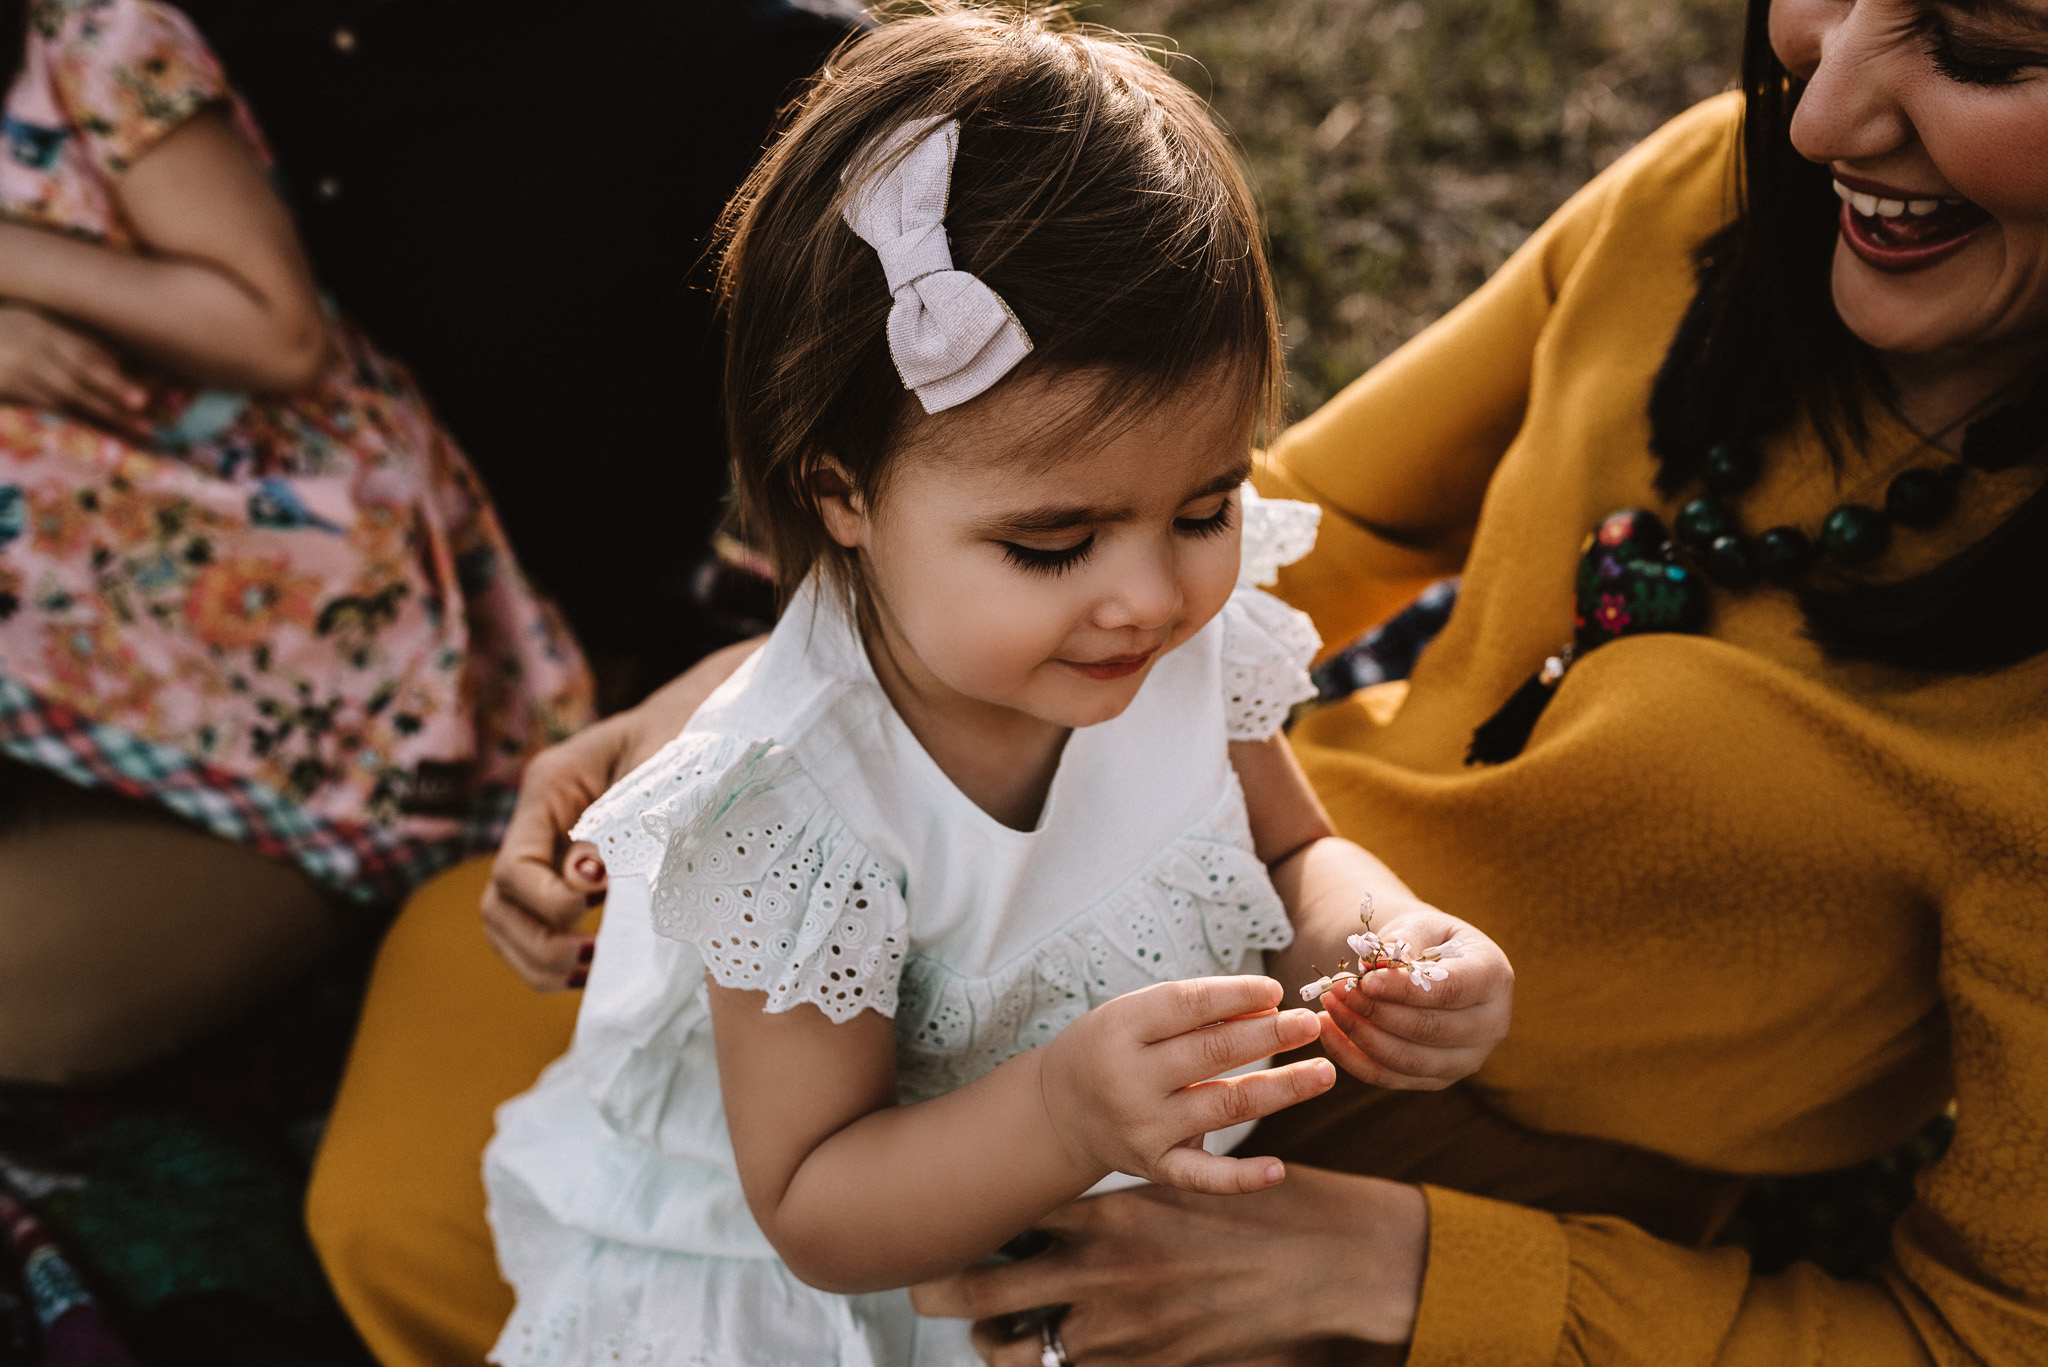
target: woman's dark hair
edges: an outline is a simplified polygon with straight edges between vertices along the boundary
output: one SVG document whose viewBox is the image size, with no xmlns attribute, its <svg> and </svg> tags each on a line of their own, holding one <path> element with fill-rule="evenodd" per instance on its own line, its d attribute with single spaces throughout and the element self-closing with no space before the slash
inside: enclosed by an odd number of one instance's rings
<svg viewBox="0 0 2048 1367">
<path fill-rule="evenodd" d="M 1849 332 L 1834 305 L 1830 281 L 1839 210 L 1828 167 L 1801 158 L 1790 142 L 1790 125 L 1802 88 L 1777 58 L 1768 38 L 1769 0 L 1750 0 L 1742 68 L 1745 103 L 1740 155 L 1740 213 L 1699 248 L 1698 288 L 1654 384 L 1649 413 L 1660 491 L 1673 496 L 1697 478 L 1709 446 L 1722 442 L 1750 451 L 1805 418 L 1835 458 L 1865 440 L 1864 403 L 1889 391 L 1873 350 Z M 1982 672 L 2003 668 L 2048 650 L 2048 484 L 1973 545 L 1925 572 L 1897 581 L 1809 584 L 1797 590 L 1809 634 L 1831 656 L 1944 672 Z M 2048 383 L 2019 405 L 1972 424 L 1963 447 L 1965 462 L 1992 469 L 2028 458 L 2048 440 Z"/>
<path fill-rule="evenodd" d="M 1261 247 L 1255 202 L 1226 141 L 1200 100 L 1132 40 L 1070 21 L 1059 8 L 963 4 L 948 0 L 852 40 L 825 66 L 726 213 L 719 289 L 729 323 L 724 394 L 741 525 L 768 552 L 785 595 L 817 564 L 851 587 L 853 562 L 825 533 L 812 485 L 825 460 L 836 460 L 865 498 L 878 492 L 899 434 L 920 420 L 890 358 L 885 323 L 893 302 L 877 254 L 843 223 L 844 171 L 874 138 L 909 121 L 953 117 L 961 128 L 944 221 L 955 265 L 982 278 L 1014 312 L 1035 346 L 1016 374 L 1088 372 L 1104 379 L 1086 419 L 1153 402 L 1228 362 L 1244 377 L 1246 410 L 1272 418 L 1282 366 L 1275 305 Z"/>
</svg>

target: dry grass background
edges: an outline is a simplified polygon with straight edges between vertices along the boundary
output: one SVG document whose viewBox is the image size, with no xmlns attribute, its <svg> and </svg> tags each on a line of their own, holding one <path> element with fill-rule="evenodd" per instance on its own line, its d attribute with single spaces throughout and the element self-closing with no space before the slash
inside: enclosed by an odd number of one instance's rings
<svg viewBox="0 0 2048 1367">
<path fill-rule="evenodd" d="M 1183 55 L 1175 69 L 1211 102 L 1242 146 L 1267 214 L 1289 354 L 1291 416 L 1306 412 L 1472 291 L 1577 187 L 1673 114 L 1734 83 L 1742 22 L 1743 0 L 1103 0 L 1078 6 L 1080 17 L 1134 33 L 1165 36 Z"/>
</svg>

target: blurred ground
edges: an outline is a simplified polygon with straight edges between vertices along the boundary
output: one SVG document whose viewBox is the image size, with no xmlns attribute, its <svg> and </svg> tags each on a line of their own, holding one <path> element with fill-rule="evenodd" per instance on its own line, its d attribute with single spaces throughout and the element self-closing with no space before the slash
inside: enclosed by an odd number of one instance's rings
<svg viewBox="0 0 2048 1367">
<path fill-rule="evenodd" d="M 1244 149 L 1268 218 L 1290 361 L 1290 418 L 1307 412 L 1472 291 L 1573 191 L 1668 117 L 1735 82 L 1742 23 L 1741 0 L 1103 0 L 1080 5 L 1080 17 L 1133 33 L 1172 36 L 1182 77 L 1208 97 Z"/>
</svg>

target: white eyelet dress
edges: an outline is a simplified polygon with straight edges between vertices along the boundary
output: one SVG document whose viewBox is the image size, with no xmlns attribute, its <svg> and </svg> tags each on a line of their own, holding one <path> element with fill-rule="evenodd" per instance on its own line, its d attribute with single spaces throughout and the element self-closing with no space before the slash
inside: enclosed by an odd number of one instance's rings
<svg viewBox="0 0 2048 1367">
<path fill-rule="evenodd" d="M 1259 955 L 1292 939 L 1285 912 L 1256 857 L 1226 741 L 1268 738 L 1312 688 L 1304 672 L 1319 642 L 1307 619 L 1255 587 L 1313 545 L 1316 507 L 1259 499 L 1246 488 L 1241 583 L 1219 616 L 1159 663 L 1122 716 L 1071 735 L 1035 831 L 1000 825 L 955 789 L 908 731 L 877 684 L 854 626 L 833 596 L 805 587 L 761 650 L 707 702 L 681 735 L 590 807 L 574 834 L 598 842 L 611 877 L 608 904 L 573 1043 L 530 1091 L 500 1107 L 484 1170 L 501 1269 L 519 1299 L 490 1359 L 508 1367 L 970 1367 L 966 1322 L 917 1319 L 904 1291 L 842 1297 L 803 1285 L 780 1262 L 744 1202 L 723 1114 L 704 981 L 767 992 L 770 1012 L 810 1003 L 838 1023 L 871 1009 L 895 1020 L 901 1100 L 910 1104 L 949 1091 L 1050 1038 L 1095 1004 L 1158 981 L 1259 970 Z"/>
</svg>

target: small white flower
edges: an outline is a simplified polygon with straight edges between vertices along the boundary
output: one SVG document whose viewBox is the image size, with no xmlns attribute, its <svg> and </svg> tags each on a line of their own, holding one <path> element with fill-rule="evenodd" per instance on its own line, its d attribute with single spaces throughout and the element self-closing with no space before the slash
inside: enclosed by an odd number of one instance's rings
<svg viewBox="0 0 2048 1367">
<path fill-rule="evenodd" d="M 1410 945 L 1406 941 L 1393 940 L 1384 942 L 1383 951 L 1386 957 L 1398 962 L 1409 960 L 1411 953 Z"/>
<path fill-rule="evenodd" d="M 1431 991 L 1431 980 L 1444 980 L 1448 975 L 1447 969 L 1436 963 L 1426 961 L 1407 964 L 1410 981 L 1425 991 Z"/>
<path fill-rule="evenodd" d="M 1309 1003 L 1316 1003 L 1334 984 L 1335 978 L 1325 976 L 1310 984 L 1303 986 L 1300 990 L 1302 999 Z"/>
<path fill-rule="evenodd" d="M 1368 931 L 1348 937 L 1347 944 L 1355 956 L 1363 963 L 1370 964 L 1383 956 L 1384 945 L 1377 934 Z"/>
<path fill-rule="evenodd" d="M 1465 949 L 1460 938 L 1453 938 L 1423 953 L 1422 958 L 1429 960 L 1449 960 L 1463 957 Z"/>
</svg>

